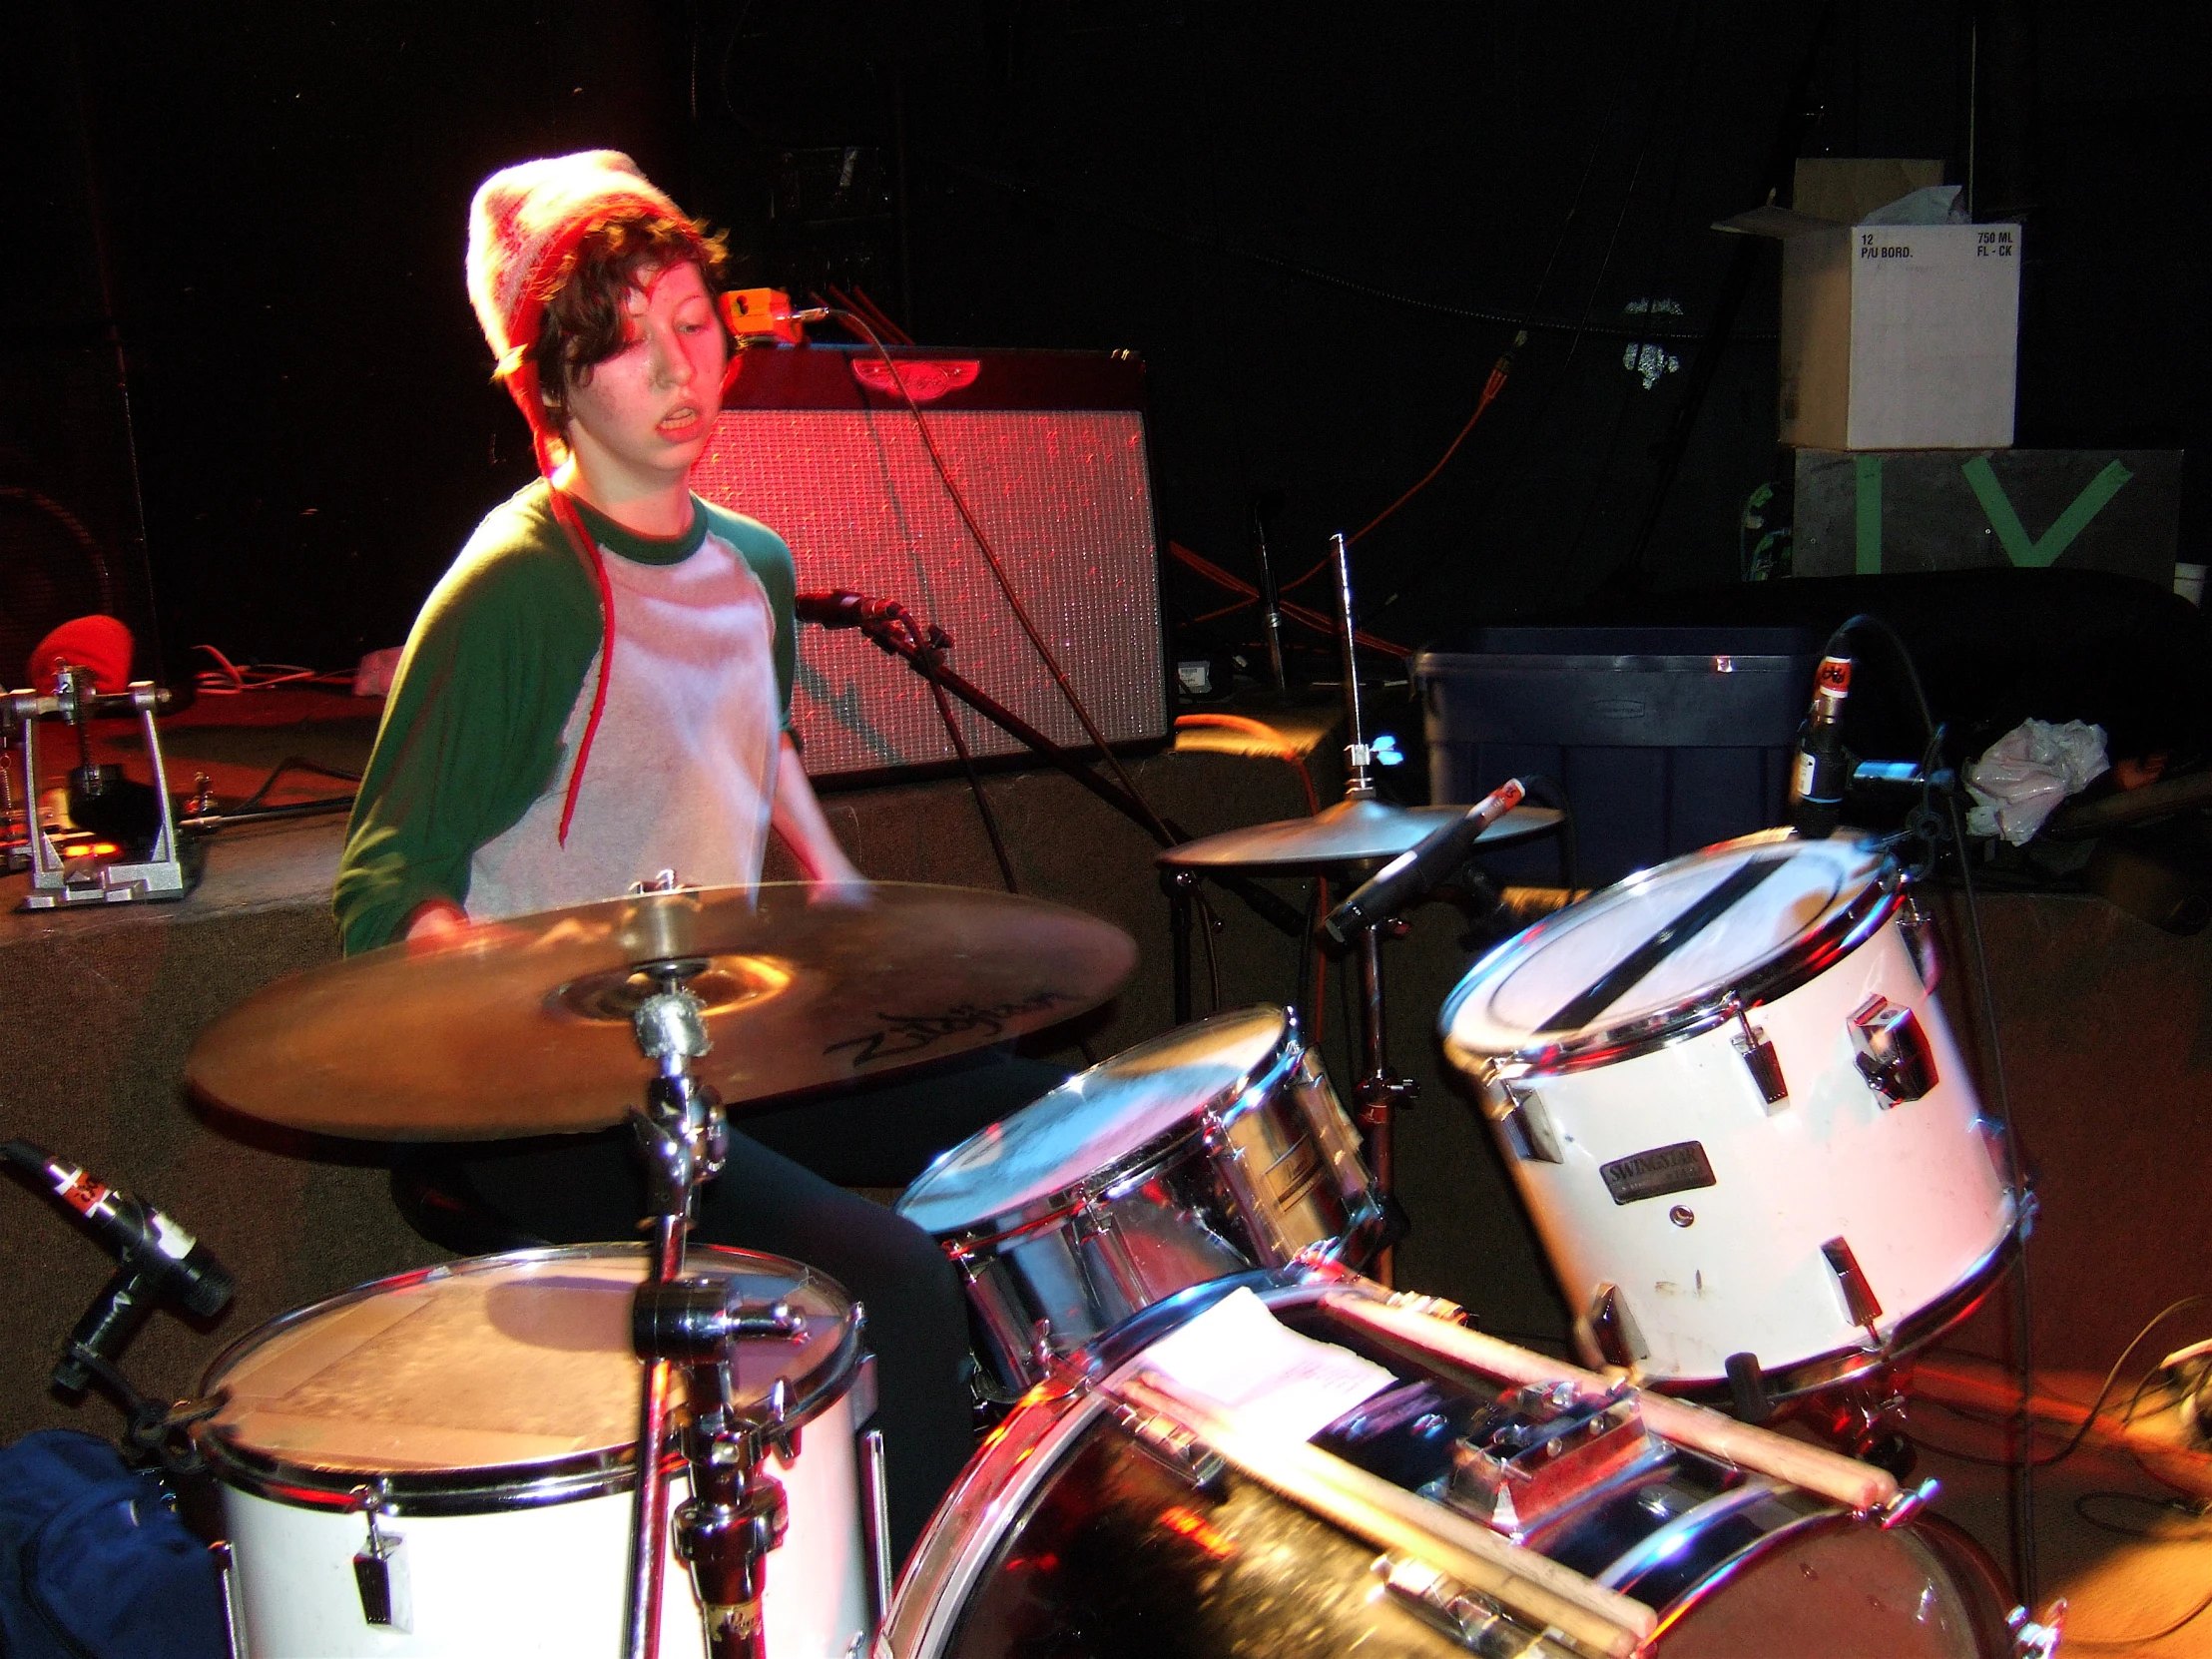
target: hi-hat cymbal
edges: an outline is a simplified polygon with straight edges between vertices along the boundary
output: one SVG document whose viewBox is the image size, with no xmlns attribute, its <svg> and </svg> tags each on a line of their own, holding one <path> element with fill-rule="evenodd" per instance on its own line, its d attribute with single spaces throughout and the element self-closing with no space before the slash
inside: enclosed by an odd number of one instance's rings
<svg viewBox="0 0 2212 1659">
<path fill-rule="evenodd" d="M 733 1104 L 899 1070 L 1047 1026 L 1098 1004 L 1120 987 L 1135 966 L 1135 941 L 1114 925 L 1055 903 L 988 891 L 889 882 L 844 889 L 781 883 L 625 897 L 468 929 L 424 944 L 402 943 L 288 977 L 260 990 L 204 1030 L 187 1061 L 188 1082 L 213 1104 L 275 1123 L 323 1134 L 385 1140 L 479 1139 L 587 1130 L 619 1123 L 655 1071 L 633 1039 L 632 1011 L 660 985 L 653 968 L 675 971 L 702 1002 L 711 1048 L 692 1070 Z"/>
<path fill-rule="evenodd" d="M 1401 808 L 1371 798 L 1353 798 L 1306 819 L 1282 821 L 1225 831 L 1164 850 L 1156 861 L 1166 867 L 1217 869 L 1232 868 L 1264 873 L 1326 872 L 1349 864 L 1391 858 L 1420 844 L 1428 835 L 1464 818 L 1466 807 Z M 1512 809 L 1478 838 L 1479 848 L 1493 848 L 1551 831 L 1563 816 L 1556 810 L 1523 806 Z"/>
</svg>

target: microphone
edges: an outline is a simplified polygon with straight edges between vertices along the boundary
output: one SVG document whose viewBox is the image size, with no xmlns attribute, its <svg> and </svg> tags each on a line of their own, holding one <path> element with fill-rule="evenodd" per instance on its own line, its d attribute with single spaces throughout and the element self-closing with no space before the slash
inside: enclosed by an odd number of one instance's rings
<svg viewBox="0 0 2212 1659">
<path fill-rule="evenodd" d="M 1789 798 L 1790 826 L 1805 839 L 1824 839 L 1832 834 L 1840 823 L 1845 793 L 1853 774 L 1853 763 L 1841 744 L 1841 724 L 1854 666 L 1845 635 L 1840 631 L 1831 640 L 1817 672 L 1809 711 L 1799 735 Z"/>
<path fill-rule="evenodd" d="M 831 630 L 857 627 L 882 614 L 896 602 L 871 599 L 853 590 L 839 590 L 800 593 L 795 596 L 794 609 L 798 620 Z"/>
<path fill-rule="evenodd" d="M 1520 780 L 1509 780 L 1465 813 L 1461 819 L 1434 831 L 1418 845 L 1397 856 L 1332 910 L 1322 922 L 1323 929 L 1338 942 L 1426 893 L 1463 863 L 1482 833 L 1525 798 L 1525 787 Z"/>
<path fill-rule="evenodd" d="M 162 1297 L 173 1299 L 195 1316 L 212 1317 L 228 1305 L 235 1291 L 235 1277 L 199 1241 L 164 1212 L 23 1140 L 0 1143 L 0 1155 L 78 1215 L 90 1232 L 119 1260 L 119 1270 L 71 1335 L 67 1351 L 54 1374 L 54 1382 L 70 1392 L 83 1390 L 91 1371 L 82 1361 L 112 1362 Z"/>
</svg>

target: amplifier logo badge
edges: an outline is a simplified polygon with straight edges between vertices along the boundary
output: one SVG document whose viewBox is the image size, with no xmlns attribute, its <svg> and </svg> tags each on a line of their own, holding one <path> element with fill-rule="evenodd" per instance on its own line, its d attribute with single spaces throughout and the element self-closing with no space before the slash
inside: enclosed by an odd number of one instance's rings
<svg viewBox="0 0 2212 1659">
<path fill-rule="evenodd" d="M 1694 1140 L 1645 1151 L 1600 1166 L 1600 1172 L 1616 1206 L 1688 1190 L 1714 1186 L 1717 1182 L 1701 1143 Z"/>
<path fill-rule="evenodd" d="M 977 380 L 981 360 L 894 358 L 897 380 L 916 403 L 932 402 Z M 852 374 L 861 384 L 875 391 L 897 396 L 891 374 L 879 357 L 855 357 L 849 360 Z"/>
</svg>

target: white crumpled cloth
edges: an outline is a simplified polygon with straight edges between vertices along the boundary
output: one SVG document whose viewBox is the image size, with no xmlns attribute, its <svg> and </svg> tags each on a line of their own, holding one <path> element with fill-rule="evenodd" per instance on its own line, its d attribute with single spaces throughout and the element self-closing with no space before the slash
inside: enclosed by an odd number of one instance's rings
<svg viewBox="0 0 2212 1659">
<path fill-rule="evenodd" d="M 1966 783 L 1973 802 L 1966 826 L 1971 833 L 2000 836 L 2017 846 L 2031 839 L 2057 807 L 2109 769 L 2103 728 L 2072 720 L 2060 726 L 2030 718 L 2001 738 L 1966 768 Z"/>
</svg>

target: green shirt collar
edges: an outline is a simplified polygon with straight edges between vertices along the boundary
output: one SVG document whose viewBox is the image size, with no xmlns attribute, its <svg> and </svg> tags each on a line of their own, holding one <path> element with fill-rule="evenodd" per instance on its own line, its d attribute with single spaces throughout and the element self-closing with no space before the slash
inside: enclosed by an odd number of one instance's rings
<svg viewBox="0 0 2212 1659">
<path fill-rule="evenodd" d="M 642 564 L 665 566 L 680 563 L 697 551 L 704 541 L 708 526 L 707 516 L 696 496 L 692 498 L 692 518 L 686 530 L 672 538 L 647 537 L 625 528 L 572 493 L 568 497 L 575 504 L 587 529 L 601 547 L 620 557 Z"/>
</svg>

